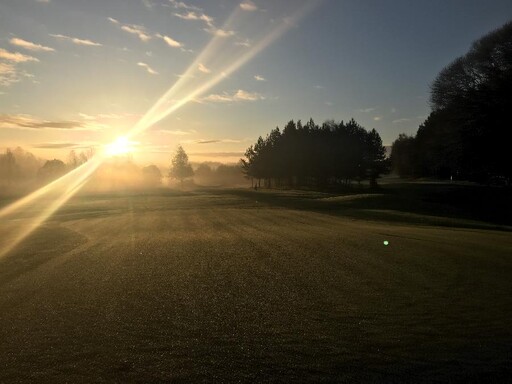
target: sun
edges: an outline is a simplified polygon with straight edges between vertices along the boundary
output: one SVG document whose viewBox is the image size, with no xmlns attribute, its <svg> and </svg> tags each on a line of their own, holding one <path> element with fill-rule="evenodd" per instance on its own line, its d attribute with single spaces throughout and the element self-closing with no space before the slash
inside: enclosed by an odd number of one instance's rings
<svg viewBox="0 0 512 384">
<path fill-rule="evenodd" d="M 125 136 L 120 136 L 113 142 L 109 144 L 105 147 L 105 153 L 109 156 L 114 156 L 123 155 L 133 151 L 135 142 L 130 141 Z"/>
</svg>

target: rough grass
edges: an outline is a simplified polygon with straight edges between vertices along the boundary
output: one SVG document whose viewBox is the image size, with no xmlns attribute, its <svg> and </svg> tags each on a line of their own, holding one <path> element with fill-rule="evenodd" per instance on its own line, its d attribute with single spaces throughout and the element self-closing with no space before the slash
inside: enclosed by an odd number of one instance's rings
<svg viewBox="0 0 512 384">
<path fill-rule="evenodd" d="M 272 192 L 236 190 L 205 190 L 190 193 L 84 196 L 73 199 L 46 224 L 0 262 L 0 382 L 151 382 L 210 381 L 429 382 L 508 381 L 512 376 L 512 281 L 512 240 L 506 226 L 500 225 L 499 231 L 482 228 L 499 225 L 458 216 L 438 216 L 452 227 L 429 226 L 429 215 L 391 208 L 396 202 L 382 208 L 381 218 L 372 214 L 371 199 L 389 196 L 387 191 L 372 196 L 347 198 L 311 192 Z"/>
</svg>

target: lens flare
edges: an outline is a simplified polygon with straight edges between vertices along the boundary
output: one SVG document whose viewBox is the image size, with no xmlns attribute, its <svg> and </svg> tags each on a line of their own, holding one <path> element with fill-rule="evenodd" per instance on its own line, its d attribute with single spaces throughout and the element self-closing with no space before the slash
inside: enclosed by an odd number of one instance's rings
<svg viewBox="0 0 512 384">
<path fill-rule="evenodd" d="M 0 210 L 0 218 L 4 219 L 20 213 L 30 214 L 32 206 L 46 202 L 43 200 L 52 197 L 51 203 L 44 209 L 26 222 L 23 227 L 10 237 L 7 246 L 0 250 L 0 259 L 12 250 L 31 233 L 52 215 L 78 191 L 89 179 L 97 168 L 109 157 L 125 154 L 133 150 L 136 143 L 130 139 L 146 130 L 191 101 L 198 101 L 203 94 L 227 78 L 272 43 L 289 29 L 295 26 L 298 21 L 321 2 L 321 0 L 307 1 L 290 15 L 280 20 L 270 19 L 271 27 L 258 25 L 254 18 L 237 6 L 221 29 L 213 31 L 214 37 L 180 77 L 177 82 L 170 87 L 126 134 L 105 147 L 102 153 L 95 155 L 91 160 L 60 178 Z M 251 44 L 244 42 L 237 44 L 220 32 L 234 30 L 237 26 L 246 30 L 248 36 L 259 36 Z M 2 220 L 0 229 L 4 229 L 8 220 Z"/>
<path fill-rule="evenodd" d="M 107 156 L 116 156 L 126 154 L 134 151 L 134 146 L 139 143 L 130 140 L 124 136 L 120 136 L 116 140 L 105 147 L 104 151 Z"/>
</svg>

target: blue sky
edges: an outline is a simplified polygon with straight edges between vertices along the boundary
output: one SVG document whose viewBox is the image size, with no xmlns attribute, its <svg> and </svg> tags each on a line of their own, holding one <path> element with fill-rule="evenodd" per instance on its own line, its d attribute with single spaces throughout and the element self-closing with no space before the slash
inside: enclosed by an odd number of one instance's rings
<svg viewBox="0 0 512 384">
<path fill-rule="evenodd" d="M 413 134 L 429 112 L 429 85 L 443 67 L 468 50 L 472 41 L 512 19 L 512 1 L 434 1 L 252 0 L 185 0 L 1 0 L 0 5 L 0 148 L 20 146 L 43 157 L 64 157 L 73 148 L 102 145 L 128 133 L 147 111 L 178 81 L 180 86 L 168 96 L 159 113 L 133 137 L 137 157 L 143 162 L 166 163 L 177 145 L 181 143 L 194 160 L 216 160 L 233 161 L 260 135 L 264 135 L 277 125 L 281 127 L 290 119 L 347 120 L 353 117 L 366 128 L 376 128 L 385 144 L 389 144 L 402 132 Z M 200 56 L 212 39 L 214 45 Z M 171 106 L 186 99 L 178 109 Z"/>
</svg>

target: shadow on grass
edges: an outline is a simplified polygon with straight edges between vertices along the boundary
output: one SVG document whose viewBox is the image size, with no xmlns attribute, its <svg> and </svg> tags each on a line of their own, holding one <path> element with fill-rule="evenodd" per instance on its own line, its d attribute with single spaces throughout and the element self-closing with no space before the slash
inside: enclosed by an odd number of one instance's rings
<svg viewBox="0 0 512 384">
<path fill-rule="evenodd" d="M 357 219 L 397 222 L 401 223 L 479 228 L 488 228 L 510 230 L 512 223 L 512 202 L 510 198 L 510 189 L 506 188 L 444 183 L 398 183 L 384 185 L 373 191 L 359 187 L 337 193 L 329 192 L 265 190 L 231 190 L 230 193 L 268 205 L 292 209 L 302 209 Z"/>
</svg>

